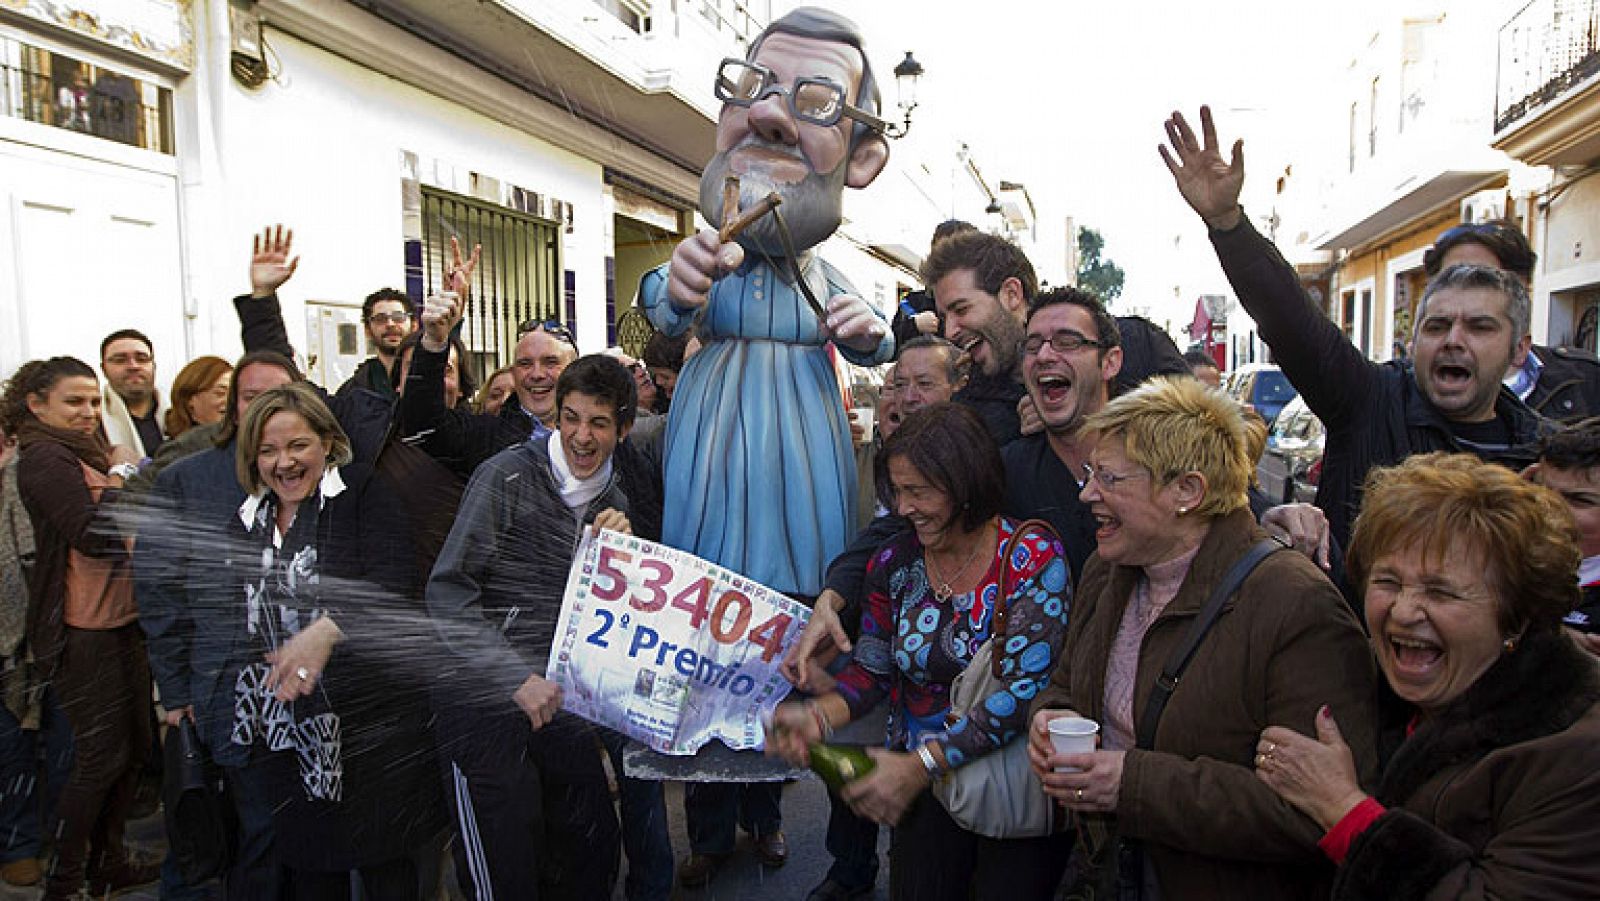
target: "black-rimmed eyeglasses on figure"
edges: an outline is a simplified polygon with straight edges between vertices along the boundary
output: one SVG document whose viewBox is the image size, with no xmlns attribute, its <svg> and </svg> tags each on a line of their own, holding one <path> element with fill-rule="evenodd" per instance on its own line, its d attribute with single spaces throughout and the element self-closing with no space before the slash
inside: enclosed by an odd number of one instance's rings
<svg viewBox="0 0 1600 901">
<path fill-rule="evenodd" d="M 830 78 L 806 77 L 797 79 L 791 88 L 777 84 L 775 74 L 765 67 L 729 56 L 721 62 L 714 88 L 715 96 L 725 103 L 747 108 L 776 93 L 784 97 L 790 112 L 796 120 L 824 127 L 833 127 L 843 117 L 848 117 L 875 132 L 883 132 L 887 125 L 881 118 L 846 102 L 846 88 Z"/>
<path fill-rule="evenodd" d="M 1069 330 L 1059 330 L 1048 336 L 1030 335 L 1018 344 L 1020 349 L 1025 356 L 1035 356 L 1047 342 L 1057 354 L 1068 354 L 1085 347 L 1104 348 L 1108 346 L 1105 342 L 1091 339 L 1077 332 Z"/>
<path fill-rule="evenodd" d="M 368 323 L 374 325 L 378 325 L 386 323 L 399 324 L 403 324 L 407 322 L 411 319 L 411 313 L 408 311 L 394 311 L 386 313 L 375 313 L 368 317 Z"/>
</svg>

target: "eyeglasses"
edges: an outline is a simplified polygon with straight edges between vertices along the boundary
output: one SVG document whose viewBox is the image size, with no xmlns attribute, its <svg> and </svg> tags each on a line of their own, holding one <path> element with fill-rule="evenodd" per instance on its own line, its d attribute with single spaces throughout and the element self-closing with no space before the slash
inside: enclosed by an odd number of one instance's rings
<svg viewBox="0 0 1600 901">
<path fill-rule="evenodd" d="M 1018 344 L 1022 352 L 1025 356 L 1035 356 L 1047 342 L 1056 353 L 1065 355 L 1074 352 L 1086 346 L 1098 348 L 1105 348 L 1109 346 L 1106 342 L 1090 339 L 1077 332 L 1069 330 L 1059 330 L 1048 336 L 1030 335 Z"/>
<path fill-rule="evenodd" d="M 576 348 L 575 338 L 571 330 L 557 320 L 528 320 L 523 322 L 518 326 L 517 335 L 518 339 L 532 332 L 541 331 L 550 335 Z"/>
<path fill-rule="evenodd" d="M 1103 491 L 1113 491 L 1119 483 L 1149 475 L 1149 472 L 1139 471 L 1123 475 L 1118 475 L 1104 469 L 1098 469 L 1086 462 L 1082 467 L 1085 485 L 1091 479 L 1097 481 Z"/>
<path fill-rule="evenodd" d="M 729 56 L 720 64 L 714 88 L 715 96 L 725 103 L 747 108 L 776 93 L 786 98 L 789 111 L 798 121 L 829 128 L 846 116 L 876 132 L 885 131 L 886 123 L 874 115 L 846 102 L 844 87 L 831 79 L 820 77 L 805 77 L 796 80 L 792 88 L 776 84 L 774 73 L 765 67 Z"/>
<path fill-rule="evenodd" d="M 411 313 L 408 311 L 396 311 L 387 313 L 374 313 L 367 320 L 370 324 L 377 325 L 385 323 L 398 324 L 403 324 L 407 322 L 411 319 Z"/>
</svg>

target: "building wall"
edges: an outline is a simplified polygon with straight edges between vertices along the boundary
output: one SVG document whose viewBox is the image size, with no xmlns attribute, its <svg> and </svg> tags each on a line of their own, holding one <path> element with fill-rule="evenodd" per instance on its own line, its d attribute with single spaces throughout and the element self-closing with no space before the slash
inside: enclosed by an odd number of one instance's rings
<svg viewBox="0 0 1600 901">
<path fill-rule="evenodd" d="M 1593 328 L 1580 335 L 1580 324 L 1585 312 L 1600 303 L 1600 177 L 1591 176 L 1571 183 L 1550 202 L 1543 214 L 1543 235 L 1536 247 L 1540 255 L 1540 268 L 1535 280 L 1536 313 L 1540 306 L 1547 306 L 1547 336 L 1538 336 L 1542 343 L 1559 344 L 1579 343 L 1591 352 L 1597 349 Z"/>
<path fill-rule="evenodd" d="M 301 265 L 282 297 L 292 341 L 304 340 L 304 300 L 357 303 L 378 286 L 405 287 L 401 180 L 403 151 L 418 156 L 422 182 L 471 195 L 470 173 L 486 175 L 572 204 L 572 230 L 562 236 L 562 265 L 576 274 L 578 340 L 586 351 L 604 347 L 604 259 L 607 254 L 601 166 L 275 30 L 268 37 L 282 65 L 282 84 L 271 82 L 254 91 L 229 83 L 213 121 L 224 162 L 204 176 L 203 187 L 226 195 L 227 203 L 207 232 L 219 237 L 201 265 L 220 268 L 219 280 L 248 289 L 246 262 L 252 235 L 268 224 L 281 222 L 293 227 Z M 210 300 L 201 351 L 237 351 L 237 324 L 224 296 Z"/>
<path fill-rule="evenodd" d="M 1330 310 L 1336 323 L 1343 323 L 1342 308 L 1353 292 L 1358 304 L 1361 291 L 1370 287 L 1373 293 L 1370 322 L 1359 309 L 1355 314 L 1357 327 L 1366 330 L 1370 357 L 1377 360 L 1387 360 L 1393 356 L 1393 341 L 1409 341 L 1409 329 L 1404 317 L 1396 313 L 1395 287 L 1397 278 L 1403 281 L 1406 297 L 1400 299 L 1403 310 L 1414 310 L 1423 286 L 1421 255 L 1441 232 L 1458 223 L 1459 209 L 1451 203 L 1384 238 L 1381 243 L 1358 249 L 1342 263 L 1335 275 L 1331 293 L 1333 300 Z M 1397 318 L 1402 327 L 1397 335 Z"/>
</svg>

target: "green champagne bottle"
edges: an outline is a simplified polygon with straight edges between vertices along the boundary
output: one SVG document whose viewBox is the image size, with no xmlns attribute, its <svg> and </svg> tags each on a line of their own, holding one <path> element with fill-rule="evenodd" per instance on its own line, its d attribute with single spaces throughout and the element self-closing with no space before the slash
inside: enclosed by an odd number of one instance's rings
<svg viewBox="0 0 1600 901">
<path fill-rule="evenodd" d="M 809 746 L 810 767 L 825 783 L 831 791 L 836 792 L 844 785 L 866 775 L 874 769 L 875 762 L 863 745 L 814 743 Z"/>
</svg>

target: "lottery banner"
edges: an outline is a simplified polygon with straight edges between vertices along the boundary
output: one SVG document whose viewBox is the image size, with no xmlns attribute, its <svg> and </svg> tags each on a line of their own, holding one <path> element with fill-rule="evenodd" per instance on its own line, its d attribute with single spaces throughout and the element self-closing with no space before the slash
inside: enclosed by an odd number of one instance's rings
<svg viewBox="0 0 1600 901">
<path fill-rule="evenodd" d="M 738 750 L 763 747 L 762 720 L 792 688 L 777 669 L 788 646 L 798 639 L 809 616 L 808 608 L 786 596 L 683 551 L 619 533 L 589 529 L 581 543 L 570 573 L 546 677 L 562 686 L 564 710 L 624 734 L 663 754 L 691 755 L 713 737 Z"/>
</svg>

